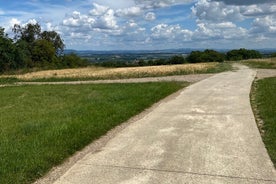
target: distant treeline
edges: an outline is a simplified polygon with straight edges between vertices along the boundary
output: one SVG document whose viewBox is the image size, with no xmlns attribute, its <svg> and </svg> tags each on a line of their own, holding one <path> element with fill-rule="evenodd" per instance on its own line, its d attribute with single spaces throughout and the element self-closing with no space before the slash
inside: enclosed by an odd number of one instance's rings
<svg viewBox="0 0 276 184">
<path fill-rule="evenodd" d="M 160 59 L 144 60 L 142 59 L 130 62 L 120 61 L 112 61 L 95 63 L 95 65 L 99 66 L 110 67 L 118 67 L 139 66 L 144 66 L 165 65 L 178 64 L 191 63 L 212 62 L 234 61 L 250 59 L 254 59 L 261 58 L 263 57 L 261 53 L 259 51 L 253 50 L 249 50 L 242 48 L 237 50 L 232 50 L 226 53 L 221 53 L 214 50 L 207 49 L 203 51 L 193 51 L 186 57 L 185 57 L 181 55 L 176 55 L 168 59 Z M 276 56 L 276 54 L 273 54 L 271 57 Z"/>
<path fill-rule="evenodd" d="M 85 66 L 89 63 L 82 59 L 75 54 L 63 55 L 63 51 L 65 46 L 60 36 L 57 32 L 53 31 L 41 31 L 41 27 L 38 23 L 34 24 L 30 23 L 23 27 L 16 24 L 13 28 L 14 37 L 12 40 L 5 32 L 4 28 L 0 27 L 0 73 L 15 70 L 22 69 L 37 68 L 46 69 L 63 68 Z"/>
</svg>

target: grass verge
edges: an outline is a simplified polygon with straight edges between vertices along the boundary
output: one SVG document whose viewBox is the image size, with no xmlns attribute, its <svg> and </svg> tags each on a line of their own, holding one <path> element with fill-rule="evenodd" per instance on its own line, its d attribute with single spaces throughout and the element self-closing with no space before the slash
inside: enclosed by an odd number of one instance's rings
<svg viewBox="0 0 276 184">
<path fill-rule="evenodd" d="M 6 184 L 10 183 L 15 184 L 30 183 L 43 175 L 51 168 L 55 165 L 59 164 L 68 157 L 105 133 L 109 130 L 132 117 L 166 96 L 184 87 L 188 83 L 164 82 L 158 83 L 128 84 L 58 85 L 26 86 L 13 86 L 1 88 L 0 93 L 0 173 L 0 183 Z"/>
<path fill-rule="evenodd" d="M 242 61 L 242 63 L 252 68 L 270 69 L 276 69 L 276 58 L 269 58 L 265 59 L 254 59 Z"/>
<path fill-rule="evenodd" d="M 271 159 L 274 164 L 275 168 L 276 166 L 276 112 L 276 78 L 266 78 L 268 79 L 264 79 L 256 81 L 255 81 L 252 87 L 251 97 L 251 101 L 253 106 L 254 111 L 257 121 L 263 140 Z"/>
<path fill-rule="evenodd" d="M 20 79 L 18 79 L 14 77 L 3 77 L 1 78 L 0 76 L 0 85 L 13 84 L 20 81 L 18 80 Z"/>
</svg>

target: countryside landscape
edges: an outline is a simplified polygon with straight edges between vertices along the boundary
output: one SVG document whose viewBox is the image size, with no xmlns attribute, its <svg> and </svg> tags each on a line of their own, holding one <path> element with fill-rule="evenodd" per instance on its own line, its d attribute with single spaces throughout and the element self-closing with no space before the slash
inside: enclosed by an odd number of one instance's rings
<svg viewBox="0 0 276 184">
<path fill-rule="evenodd" d="M 32 0 L 23 2 L 15 0 L 9 3 L 0 0 L 0 184 L 95 183 L 215 183 L 276 183 L 276 39 L 276 5 L 274 1 L 265 1 L 239 2 L 232 0 L 195 0 L 159 1 L 119 0 L 115 3 L 107 0 L 61 1 Z"/>
</svg>

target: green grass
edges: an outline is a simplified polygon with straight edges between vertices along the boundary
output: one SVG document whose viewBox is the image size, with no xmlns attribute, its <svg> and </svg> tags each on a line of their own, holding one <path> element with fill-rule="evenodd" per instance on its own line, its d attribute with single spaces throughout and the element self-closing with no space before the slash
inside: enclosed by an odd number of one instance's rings
<svg viewBox="0 0 276 184">
<path fill-rule="evenodd" d="M 255 115 L 259 118 L 264 122 L 262 126 L 263 127 L 258 127 L 264 131 L 264 132 L 262 136 L 264 142 L 272 161 L 273 161 L 275 168 L 276 166 L 276 78 L 269 78 L 265 79 L 259 80 L 253 84 L 251 99 L 253 99 L 253 105 L 258 109 L 255 109 Z"/>
<path fill-rule="evenodd" d="M 7 77 L 1 78 L 0 76 L 0 85 L 13 84 L 19 81 L 19 79 L 12 77 Z"/>
<path fill-rule="evenodd" d="M 51 168 L 55 165 L 59 164 L 71 155 L 104 134 L 109 130 L 132 117 L 166 96 L 184 87 L 188 83 L 178 83 L 174 82 L 170 83 L 163 82 L 161 83 L 123 84 L 72 85 L 15 86 L 0 88 L 0 95 L 0 183 L 5 184 L 30 183 L 43 175 Z"/>
</svg>

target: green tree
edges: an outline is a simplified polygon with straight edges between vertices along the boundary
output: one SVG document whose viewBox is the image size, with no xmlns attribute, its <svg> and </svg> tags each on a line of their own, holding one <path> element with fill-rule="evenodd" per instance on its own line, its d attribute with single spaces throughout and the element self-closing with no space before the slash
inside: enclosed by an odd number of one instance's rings
<svg viewBox="0 0 276 184">
<path fill-rule="evenodd" d="M 238 50 L 235 49 L 230 51 L 226 53 L 226 58 L 227 60 L 231 60 L 235 61 L 242 60 L 251 59 L 262 58 L 262 56 L 259 51 L 253 50 L 248 50 L 244 48 L 241 48 Z"/>
<path fill-rule="evenodd" d="M 173 56 L 173 57 L 169 59 L 169 63 L 172 64 L 181 64 L 185 63 L 185 60 L 183 56 L 180 56 L 177 55 Z"/>
<path fill-rule="evenodd" d="M 58 33 L 54 31 L 43 31 L 41 34 L 41 39 L 47 40 L 47 41 L 51 42 L 53 46 L 55 49 L 56 56 L 57 56 L 63 53 L 65 47 L 65 43 L 64 45 L 63 41 Z"/>
<path fill-rule="evenodd" d="M 12 69 L 16 68 L 16 63 L 14 62 L 14 58 L 15 56 L 14 51 L 15 49 L 13 44 L 12 39 L 8 38 L 8 36 L 5 32 L 4 28 L 1 28 L 0 26 L 0 72 L 3 72 Z"/>
<path fill-rule="evenodd" d="M 32 43 L 36 40 L 40 38 L 41 30 L 41 26 L 37 23 L 35 24 L 29 23 L 24 27 L 19 26 L 21 25 L 16 24 L 14 25 L 13 30 L 13 31 L 15 35 L 15 39 L 18 40 L 22 40 L 27 42 L 28 43 Z"/>
<path fill-rule="evenodd" d="M 39 39 L 34 42 L 32 49 L 32 60 L 34 61 L 35 65 L 40 66 L 50 66 L 54 65 L 54 62 L 56 58 L 55 51 L 54 47 L 52 43 L 44 39 Z"/>
<path fill-rule="evenodd" d="M 187 57 L 187 61 L 190 63 L 194 63 L 207 62 L 223 62 L 225 58 L 224 54 L 218 52 L 213 50 L 207 49 L 203 52 L 199 51 L 192 51 L 190 55 Z"/>
</svg>

